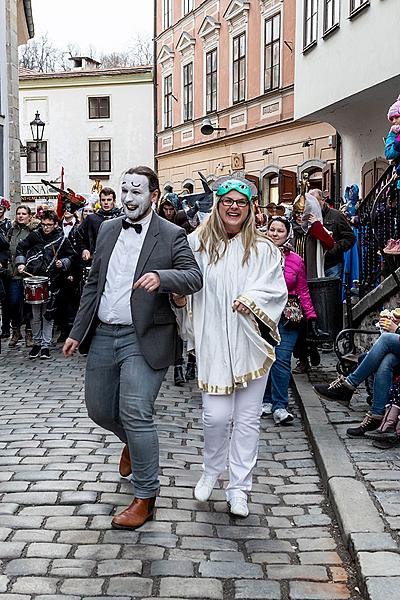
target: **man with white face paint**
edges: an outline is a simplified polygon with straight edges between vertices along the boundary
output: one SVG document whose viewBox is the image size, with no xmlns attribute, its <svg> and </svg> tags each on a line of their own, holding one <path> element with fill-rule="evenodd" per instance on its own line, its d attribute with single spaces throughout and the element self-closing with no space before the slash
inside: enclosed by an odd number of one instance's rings
<svg viewBox="0 0 400 600">
<path fill-rule="evenodd" d="M 174 364 L 177 345 L 176 319 L 171 307 L 170 294 L 184 295 L 193 293 L 202 288 L 202 276 L 182 229 L 161 218 L 152 211 L 152 203 L 157 201 L 160 193 L 157 175 L 149 167 L 136 167 L 127 171 L 122 180 L 121 197 L 125 216 L 104 222 L 99 231 L 93 265 L 82 295 L 80 307 L 69 337 L 65 342 L 63 350 L 66 357 L 72 356 L 77 347 L 83 353 L 88 352 L 85 387 L 85 398 L 89 416 L 100 426 L 115 433 L 125 445 L 120 458 L 119 471 L 123 477 L 131 474 L 136 496 L 130 506 L 112 519 L 112 527 L 120 529 L 135 529 L 154 516 L 158 488 L 159 452 L 157 431 L 153 419 L 154 403 L 169 365 Z"/>
</svg>

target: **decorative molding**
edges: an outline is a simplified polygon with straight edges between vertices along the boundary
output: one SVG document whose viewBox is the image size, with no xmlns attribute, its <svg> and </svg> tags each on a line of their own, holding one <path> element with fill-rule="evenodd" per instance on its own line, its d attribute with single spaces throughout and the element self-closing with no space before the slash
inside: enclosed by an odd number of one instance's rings
<svg viewBox="0 0 400 600">
<path fill-rule="evenodd" d="M 311 159 L 304 162 L 297 167 L 297 173 L 298 179 L 301 179 L 303 173 L 306 172 L 311 169 L 321 169 L 321 170 L 327 165 L 326 161 L 323 161 L 319 159 Z"/>
<path fill-rule="evenodd" d="M 171 146 L 173 142 L 173 136 L 171 133 L 170 135 L 162 137 L 161 140 L 161 144 L 163 148 L 169 146 Z"/>
<path fill-rule="evenodd" d="M 186 53 L 189 49 L 194 51 L 194 47 L 196 42 L 196 39 L 187 32 L 185 31 L 184 30 L 179 39 L 176 47 L 177 51 L 181 53 L 182 54 Z"/>
<path fill-rule="evenodd" d="M 261 104 L 260 109 L 260 118 L 263 119 L 273 118 L 275 119 L 281 115 L 282 107 L 282 103 L 280 98 L 278 99 L 272 100 L 266 103 Z"/>
<path fill-rule="evenodd" d="M 282 0 L 259 0 L 260 6 L 260 10 L 261 14 L 268 13 L 275 10 L 276 8 L 281 6 L 283 4 Z"/>
<path fill-rule="evenodd" d="M 244 126 L 247 122 L 247 113 L 244 109 L 243 111 L 230 115 L 229 121 L 229 125 L 230 129 L 237 127 Z"/>
<path fill-rule="evenodd" d="M 262 169 L 262 170 L 260 174 L 260 181 L 262 181 L 264 177 L 268 177 L 272 175 L 278 176 L 280 171 L 280 167 L 275 165 L 269 165 Z"/>
<path fill-rule="evenodd" d="M 208 15 L 204 19 L 199 29 L 198 34 L 203 40 L 207 38 L 211 35 L 219 34 L 219 32 L 221 25 L 214 17 Z"/>
<path fill-rule="evenodd" d="M 247 14 L 250 9 L 250 0 L 231 0 L 226 11 L 223 16 L 225 20 L 229 21 L 232 25 L 232 21 L 238 18 L 243 17 L 247 18 Z"/>
<path fill-rule="evenodd" d="M 166 45 L 163 45 L 159 53 L 157 59 L 158 64 L 162 64 L 169 60 L 173 60 L 174 56 L 174 51 Z"/>
<path fill-rule="evenodd" d="M 194 130 L 192 126 L 191 128 L 183 130 L 181 130 L 181 140 L 182 142 L 186 142 L 194 139 Z"/>
</svg>

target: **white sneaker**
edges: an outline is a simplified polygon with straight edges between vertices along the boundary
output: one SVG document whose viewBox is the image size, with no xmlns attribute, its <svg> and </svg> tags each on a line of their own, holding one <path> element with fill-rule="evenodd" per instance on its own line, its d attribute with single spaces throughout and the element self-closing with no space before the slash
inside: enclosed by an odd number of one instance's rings
<svg viewBox="0 0 400 600">
<path fill-rule="evenodd" d="M 195 487 L 194 494 L 195 498 L 200 502 L 204 502 L 208 500 L 218 478 L 217 476 L 212 476 L 203 474 L 198 482 Z"/>
<path fill-rule="evenodd" d="M 229 508 L 229 512 L 234 515 L 242 517 L 246 517 L 249 515 L 249 511 L 246 499 L 240 496 L 235 496 L 228 502 Z"/>
<path fill-rule="evenodd" d="M 263 403 L 262 410 L 262 416 L 267 416 L 272 414 L 272 403 Z"/>
<path fill-rule="evenodd" d="M 276 424 L 286 424 L 292 422 L 294 418 L 294 416 L 285 409 L 281 408 L 282 409 L 276 409 L 273 413 L 273 418 Z"/>
</svg>

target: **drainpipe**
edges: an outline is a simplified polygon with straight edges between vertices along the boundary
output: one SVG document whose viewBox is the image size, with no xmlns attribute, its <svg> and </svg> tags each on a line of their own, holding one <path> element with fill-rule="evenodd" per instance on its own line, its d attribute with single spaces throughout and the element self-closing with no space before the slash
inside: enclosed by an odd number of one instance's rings
<svg viewBox="0 0 400 600">
<path fill-rule="evenodd" d="M 154 169 L 157 174 L 158 168 L 158 160 L 156 156 L 158 152 L 157 133 L 157 119 L 158 115 L 157 102 L 157 39 L 157 0 L 154 0 L 154 30 L 153 53 L 153 109 L 154 131 Z"/>
<path fill-rule="evenodd" d="M 339 209 L 340 203 L 341 179 L 341 137 L 339 133 L 340 132 L 336 132 L 336 160 L 335 183 L 335 197 L 334 202 L 335 208 Z"/>
</svg>

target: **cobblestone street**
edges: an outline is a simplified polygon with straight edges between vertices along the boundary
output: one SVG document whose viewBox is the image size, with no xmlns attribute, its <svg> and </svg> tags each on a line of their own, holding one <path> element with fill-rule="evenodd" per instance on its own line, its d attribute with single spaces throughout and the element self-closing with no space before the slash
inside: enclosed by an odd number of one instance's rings
<svg viewBox="0 0 400 600">
<path fill-rule="evenodd" d="M 193 489 L 201 468 L 202 430 L 199 394 L 191 384 L 177 389 L 167 378 L 157 403 L 157 416 L 161 445 L 162 486 L 155 520 L 146 524 L 137 532 L 124 532 L 110 529 L 110 515 L 130 503 L 132 496 L 131 484 L 119 476 L 117 466 L 122 445 L 113 436 L 98 428 L 88 419 L 83 401 L 83 358 L 63 359 L 58 348 L 53 350 L 53 361 L 27 361 L 24 348 L 11 352 L 4 348 L 0 361 L 0 592 L 2 600 L 53 600 L 79 600 L 85 597 L 122 599 L 139 598 L 192 599 L 339 600 L 360 598 L 355 587 L 354 574 L 324 493 L 312 453 L 299 418 L 292 427 L 277 428 L 270 419 L 263 419 L 260 453 L 250 500 L 250 516 L 242 521 L 229 517 L 222 487 L 213 491 L 211 504 L 202 504 L 193 499 Z"/>
</svg>

